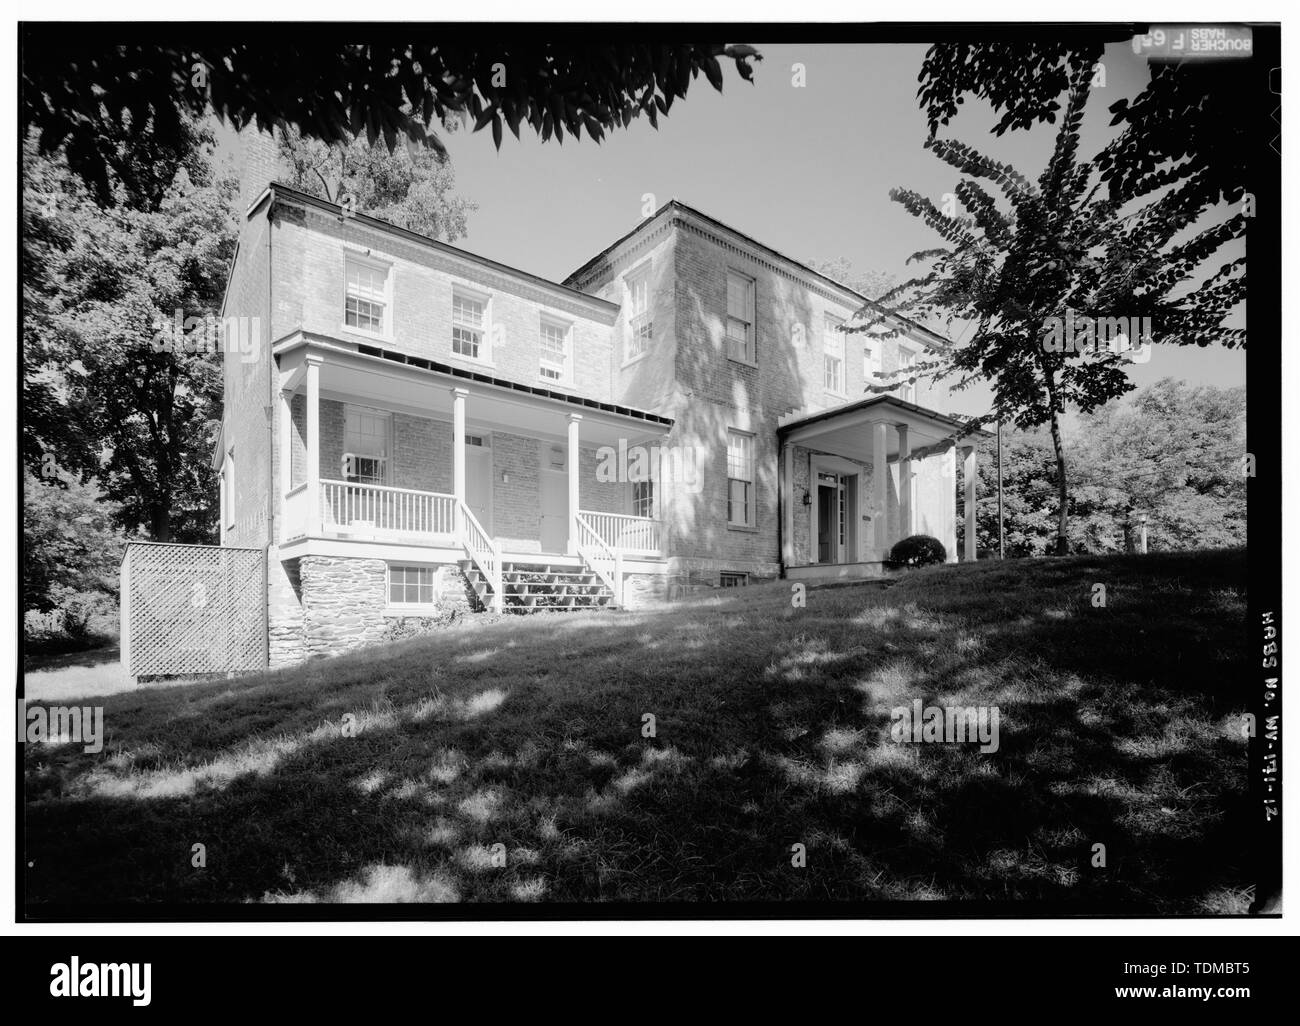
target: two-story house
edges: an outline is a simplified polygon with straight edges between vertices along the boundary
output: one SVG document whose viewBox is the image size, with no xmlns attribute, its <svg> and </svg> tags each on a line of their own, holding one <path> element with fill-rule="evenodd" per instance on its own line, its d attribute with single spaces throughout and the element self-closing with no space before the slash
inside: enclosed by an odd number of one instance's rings
<svg viewBox="0 0 1300 1026">
<path fill-rule="evenodd" d="M 395 618 L 430 616 L 451 605 L 522 611 L 644 604 L 698 589 L 776 578 L 876 576 L 892 543 L 914 532 L 938 537 L 955 560 L 956 450 L 963 448 L 968 491 L 974 484 L 973 452 L 956 419 L 935 410 L 948 396 L 912 381 L 880 395 L 867 386 L 947 344 L 942 337 L 896 316 L 887 335 L 844 332 L 867 298 L 682 203 L 672 200 L 559 284 L 282 186 L 251 189 L 222 315 L 240 320 L 254 347 L 225 355 L 225 409 L 213 464 L 220 469 L 222 545 L 266 547 L 268 652 L 271 666 L 380 639 Z"/>
</svg>

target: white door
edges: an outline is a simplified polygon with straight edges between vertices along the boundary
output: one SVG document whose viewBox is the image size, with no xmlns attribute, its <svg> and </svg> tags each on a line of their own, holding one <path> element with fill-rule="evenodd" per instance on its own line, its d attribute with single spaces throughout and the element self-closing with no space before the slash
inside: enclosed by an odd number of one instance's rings
<svg viewBox="0 0 1300 1026">
<path fill-rule="evenodd" d="M 543 470 L 540 475 L 540 520 L 539 535 L 541 551 L 545 553 L 562 554 L 567 551 L 568 531 L 568 484 L 567 475 L 564 471 Z"/>
<path fill-rule="evenodd" d="M 466 502 L 474 516 L 489 536 L 493 534 L 491 515 L 492 499 L 492 459 L 490 443 L 490 436 L 467 434 L 465 450 L 466 460 Z"/>
</svg>

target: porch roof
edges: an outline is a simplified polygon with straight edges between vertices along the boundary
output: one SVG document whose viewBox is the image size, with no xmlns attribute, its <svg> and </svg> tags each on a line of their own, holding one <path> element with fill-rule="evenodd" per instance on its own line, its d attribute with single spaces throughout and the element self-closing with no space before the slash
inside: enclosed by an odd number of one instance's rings
<svg viewBox="0 0 1300 1026">
<path fill-rule="evenodd" d="M 272 345 L 280 367 L 282 389 L 296 391 L 302 382 L 308 353 L 322 357 L 322 394 L 334 398 L 350 399 L 421 416 L 451 419 L 451 387 L 467 387 L 471 394 L 470 417 L 485 425 L 528 430 L 544 435 L 561 436 L 564 429 L 554 422 L 558 414 L 581 413 L 584 441 L 602 442 L 640 436 L 664 436 L 675 421 L 660 414 L 501 378 L 379 346 L 350 343 L 298 329 Z"/>
<path fill-rule="evenodd" d="M 940 413 L 890 395 L 875 395 L 853 400 L 810 413 L 792 413 L 778 419 L 778 437 L 787 442 L 806 445 L 861 461 L 870 461 L 872 444 L 868 427 L 875 424 L 904 425 L 909 429 L 909 449 L 912 455 L 929 446 L 945 446 L 949 442 L 973 442 L 989 433 L 981 430 L 964 430 L 965 420 Z M 896 437 L 888 434 L 888 456 L 896 459 L 898 449 Z"/>
</svg>

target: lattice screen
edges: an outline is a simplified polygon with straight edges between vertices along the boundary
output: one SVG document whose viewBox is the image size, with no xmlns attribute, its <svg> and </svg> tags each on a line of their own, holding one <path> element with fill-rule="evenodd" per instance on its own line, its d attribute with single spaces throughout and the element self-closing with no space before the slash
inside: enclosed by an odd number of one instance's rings
<svg viewBox="0 0 1300 1026">
<path fill-rule="evenodd" d="M 266 615 L 265 556 L 262 549 L 132 542 L 127 548 L 121 571 L 122 664 L 133 676 L 211 673 L 262 669 L 266 664 Z"/>
</svg>

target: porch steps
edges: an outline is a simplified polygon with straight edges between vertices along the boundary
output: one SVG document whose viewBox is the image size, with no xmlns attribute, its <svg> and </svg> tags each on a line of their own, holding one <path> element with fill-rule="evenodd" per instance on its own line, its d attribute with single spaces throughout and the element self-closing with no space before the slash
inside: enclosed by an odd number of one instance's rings
<svg viewBox="0 0 1300 1026">
<path fill-rule="evenodd" d="M 502 563 L 503 610 L 510 613 L 561 612 L 606 608 L 612 606 L 613 594 L 594 572 L 583 568 L 564 565 L 559 567 L 550 564 L 512 561 Z M 489 583 L 472 561 L 462 560 L 459 564 L 481 606 L 487 606 L 492 591 Z"/>
</svg>

